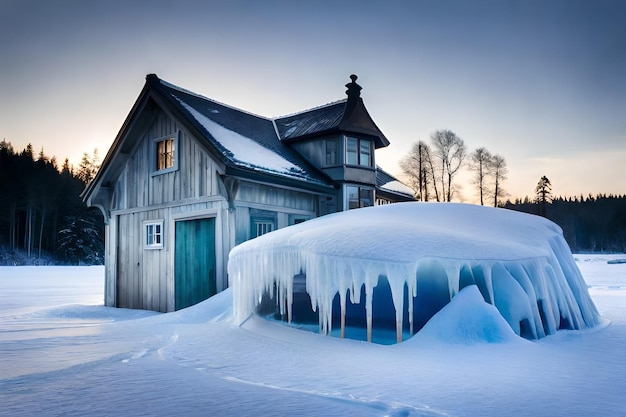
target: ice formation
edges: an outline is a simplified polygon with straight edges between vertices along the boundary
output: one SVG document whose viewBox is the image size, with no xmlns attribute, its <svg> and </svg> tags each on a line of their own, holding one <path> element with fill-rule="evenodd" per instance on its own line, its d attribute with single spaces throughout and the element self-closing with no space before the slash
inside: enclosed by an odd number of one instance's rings
<svg viewBox="0 0 626 417">
<path fill-rule="evenodd" d="M 516 342 L 520 340 L 499 312 L 496 307 L 485 302 L 477 286 L 471 285 L 462 289 L 451 301 L 429 320 L 413 339 L 459 344 Z"/>
<path fill-rule="evenodd" d="M 241 323 L 271 302 L 289 322 L 306 310 L 314 312 L 321 333 L 328 334 L 334 326 L 340 326 L 343 338 L 346 325 L 364 327 L 369 342 L 376 327 L 395 326 L 397 342 L 418 331 L 463 288 L 475 285 L 487 303 L 492 304 L 517 335 L 532 339 L 541 338 L 563 328 L 580 329 L 599 325 L 600 318 L 559 226 L 544 218 L 508 210 L 471 205 L 446 203 L 400 203 L 332 214 L 272 232 L 246 242 L 234 248 L 229 255 L 228 271 L 233 293 L 235 319 Z"/>
</svg>

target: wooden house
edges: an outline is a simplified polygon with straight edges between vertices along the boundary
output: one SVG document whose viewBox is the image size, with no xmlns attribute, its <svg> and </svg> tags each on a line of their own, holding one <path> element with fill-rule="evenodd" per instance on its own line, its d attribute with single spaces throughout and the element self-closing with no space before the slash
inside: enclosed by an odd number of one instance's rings
<svg viewBox="0 0 626 417">
<path fill-rule="evenodd" d="M 270 231 L 333 212 L 372 205 L 413 199 L 411 190 L 376 166 L 374 151 L 390 143 L 366 111 L 355 75 L 347 86 L 347 98 L 313 109 L 274 119 L 262 117 L 228 106 L 168 83 L 150 73 L 141 92 L 108 152 L 96 177 L 83 192 L 84 202 L 100 209 L 105 217 L 105 305 L 161 311 L 174 311 L 197 303 L 228 287 L 226 264 L 229 251 L 237 244 Z"/>
</svg>

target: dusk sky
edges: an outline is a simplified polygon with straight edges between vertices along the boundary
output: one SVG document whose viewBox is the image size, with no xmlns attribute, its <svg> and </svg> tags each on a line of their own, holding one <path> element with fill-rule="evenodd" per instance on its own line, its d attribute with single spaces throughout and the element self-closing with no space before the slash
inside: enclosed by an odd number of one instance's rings
<svg viewBox="0 0 626 417">
<path fill-rule="evenodd" d="M 284 115 L 344 98 L 350 73 L 358 74 L 366 107 L 392 145 L 377 152 L 377 164 L 399 176 L 398 162 L 418 139 L 426 140 L 436 129 L 450 129 L 463 139 L 470 150 L 483 146 L 506 159 L 510 173 L 504 186 L 511 198 L 531 196 L 542 174 L 552 181 L 554 195 L 626 194 L 626 1 L 529 0 L 449 1 L 213 1 L 66 1 L 0 0 L 0 138 L 11 142 L 19 152 L 29 143 L 62 163 L 66 156 L 77 167 L 83 152 L 97 148 L 104 157 L 143 86 L 147 73 L 221 102 L 267 117 Z M 464 181 L 458 200 L 475 202 L 475 192 L 468 181 Z"/>
</svg>

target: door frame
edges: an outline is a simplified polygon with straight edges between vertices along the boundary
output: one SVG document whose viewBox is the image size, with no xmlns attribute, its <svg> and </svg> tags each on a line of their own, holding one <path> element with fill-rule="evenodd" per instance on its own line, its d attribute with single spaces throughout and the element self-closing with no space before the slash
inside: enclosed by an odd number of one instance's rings
<svg viewBox="0 0 626 417">
<path fill-rule="evenodd" d="M 167 282 L 167 311 L 175 311 L 175 234 L 176 222 L 183 221 L 215 218 L 215 253 L 216 275 L 216 288 L 217 294 L 225 289 L 224 280 L 225 272 L 224 257 L 222 216 L 219 209 L 204 209 L 194 211 L 171 214 L 169 222 L 169 230 L 172 231 L 167 239 L 169 248 L 172 248 L 169 255 L 169 264 Z"/>
</svg>

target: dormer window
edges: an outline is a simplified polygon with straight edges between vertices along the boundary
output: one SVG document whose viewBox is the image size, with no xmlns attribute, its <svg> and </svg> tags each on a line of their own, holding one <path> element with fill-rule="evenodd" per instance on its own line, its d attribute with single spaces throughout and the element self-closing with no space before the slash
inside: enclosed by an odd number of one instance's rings
<svg viewBox="0 0 626 417">
<path fill-rule="evenodd" d="M 351 137 L 346 137 L 346 154 L 345 161 L 346 165 L 355 165 L 367 167 L 373 167 L 372 148 L 372 142 L 368 140 Z"/>
<path fill-rule="evenodd" d="M 160 138 L 153 140 L 152 153 L 152 157 L 153 175 L 167 173 L 176 170 L 178 167 L 178 134 Z"/>
</svg>

